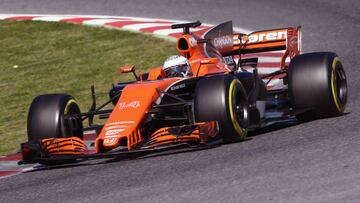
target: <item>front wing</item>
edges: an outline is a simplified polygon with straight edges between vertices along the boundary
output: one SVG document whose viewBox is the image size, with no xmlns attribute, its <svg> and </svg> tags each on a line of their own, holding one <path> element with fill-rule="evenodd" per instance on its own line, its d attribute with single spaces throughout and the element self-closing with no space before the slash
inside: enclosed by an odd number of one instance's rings
<svg viewBox="0 0 360 203">
<path fill-rule="evenodd" d="M 217 136 L 218 132 L 215 122 L 207 122 L 203 123 L 198 123 L 194 125 L 190 125 L 161 128 L 154 133 L 149 138 L 144 140 L 136 149 L 130 150 L 122 148 L 117 150 L 113 150 L 108 152 L 97 153 L 87 150 L 86 146 L 84 141 L 77 137 L 61 138 L 48 138 L 40 140 L 26 142 L 21 145 L 22 159 L 18 164 L 35 163 L 40 163 L 48 165 L 66 164 L 64 163 L 83 161 L 91 159 L 112 158 L 134 158 L 154 153 L 157 153 L 170 150 L 183 149 L 187 148 L 192 150 L 197 149 L 203 149 L 212 146 L 219 137 Z"/>
</svg>

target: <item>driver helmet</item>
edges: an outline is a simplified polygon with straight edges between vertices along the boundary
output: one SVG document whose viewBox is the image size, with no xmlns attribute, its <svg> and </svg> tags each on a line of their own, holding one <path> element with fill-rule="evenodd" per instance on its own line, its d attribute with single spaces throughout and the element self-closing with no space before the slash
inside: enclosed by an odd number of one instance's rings
<svg viewBox="0 0 360 203">
<path fill-rule="evenodd" d="M 167 77 L 185 77 L 191 75 L 190 63 L 189 63 L 188 59 L 182 56 L 177 55 L 173 55 L 166 59 L 163 66 L 163 70 L 165 71 Z"/>
</svg>

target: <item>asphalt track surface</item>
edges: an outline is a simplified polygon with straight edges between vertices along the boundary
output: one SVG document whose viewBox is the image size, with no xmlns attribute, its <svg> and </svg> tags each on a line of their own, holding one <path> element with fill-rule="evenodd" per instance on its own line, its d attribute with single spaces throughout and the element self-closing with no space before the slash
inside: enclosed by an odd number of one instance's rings
<svg viewBox="0 0 360 203">
<path fill-rule="evenodd" d="M 336 118 L 324 119 L 283 128 L 275 128 L 252 137 L 249 141 L 222 146 L 207 150 L 150 157 L 141 159 L 96 164 L 92 162 L 75 167 L 68 167 L 25 173 L 0 180 L 0 202 L 163 202 L 360 202 L 360 138 L 359 91 L 360 85 L 359 60 L 360 2 L 356 0 L 328 1 L 314 0 L 310 1 L 264 0 L 241 1 L 237 0 L 216 1 L 210 0 L 199 1 L 175 0 L 164 1 L 156 0 L 143 1 L 139 0 L 126 1 L 112 0 L 105 1 L 85 0 L 80 1 L 68 0 L 55 1 L 49 0 L 0 0 L 0 13 L 72 14 L 113 15 L 163 18 L 183 20 L 201 20 L 208 23 L 219 23 L 231 19 L 236 26 L 252 30 L 293 25 L 303 25 L 303 52 L 329 50 L 339 53 L 347 72 L 350 94 L 346 115 Z"/>
</svg>

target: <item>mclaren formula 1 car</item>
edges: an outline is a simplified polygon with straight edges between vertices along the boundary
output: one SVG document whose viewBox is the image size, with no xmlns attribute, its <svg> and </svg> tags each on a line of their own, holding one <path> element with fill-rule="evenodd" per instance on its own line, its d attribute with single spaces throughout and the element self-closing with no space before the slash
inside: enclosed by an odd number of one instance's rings
<svg viewBox="0 0 360 203">
<path fill-rule="evenodd" d="M 332 52 L 301 53 L 301 34 L 300 27 L 293 27 L 258 31 L 248 34 L 234 33 L 231 21 L 209 28 L 199 29 L 201 22 L 196 22 L 172 25 L 172 29 L 183 29 L 182 35 L 177 39 L 176 48 L 180 55 L 188 60 L 191 74 L 185 75 L 168 75 L 162 66 L 150 69 L 147 73 L 136 73 L 134 66 L 121 67 L 121 73 L 129 73 L 135 75 L 135 81 L 114 84 L 109 93 L 109 100 L 100 106 L 96 105 L 96 97 L 94 87 L 92 87 L 92 105 L 89 111 L 82 113 L 73 97 L 66 94 L 48 94 L 37 96 L 31 104 L 28 116 L 28 142 L 21 144 L 23 163 L 38 162 L 48 164 L 96 158 L 123 156 L 134 156 L 181 147 L 204 147 L 223 142 L 227 143 L 240 141 L 246 138 L 248 131 L 260 128 L 282 118 L 296 118 L 302 121 L 343 115 L 347 98 L 347 84 L 345 72 L 338 56 Z M 259 72 L 259 57 L 275 52 L 280 55 L 275 72 Z M 96 133 L 95 150 L 89 153 L 83 139 L 83 132 L 91 130 Z M 103 125 L 94 123 L 94 116 L 106 120 Z M 197 32 L 191 32 L 191 28 L 197 28 Z M 277 85 L 272 84 L 275 80 L 279 81 Z"/>
</svg>

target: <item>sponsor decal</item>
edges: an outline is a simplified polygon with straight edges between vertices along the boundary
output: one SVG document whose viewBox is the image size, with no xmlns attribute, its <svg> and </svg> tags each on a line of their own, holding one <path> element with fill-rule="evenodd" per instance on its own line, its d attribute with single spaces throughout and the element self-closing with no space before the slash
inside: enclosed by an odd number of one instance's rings
<svg viewBox="0 0 360 203">
<path fill-rule="evenodd" d="M 132 121 L 119 121 L 115 122 L 107 123 L 106 126 L 111 126 L 118 125 L 121 124 L 119 125 L 124 124 L 133 124 L 136 122 Z"/>
<path fill-rule="evenodd" d="M 227 57 L 223 57 L 225 64 L 230 65 L 234 65 L 235 63 L 234 58 L 233 60 L 233 56 L 225 56 Z"/>
<path fill-rule="evenodd" d="M 197 44 L 197 40 L 196 42 L 195 38 L 191 37 L 192 38 L 188 38 L 190 39 L 188 40 L 191 46 L 193 47 Z"/>
<path fill-rule="evenodd" d="M 184 86 L 186 86 L 185 83 L 181 83 L 183 84 L 176 85 L 171 87 L 170 90 L 173 90 L 171 91 L 176 90 L 186 87 Z"/>
<path fill-rule="evenodd" d="M 216 48 L 220 48 L 221 49 L 225 47 L 233 46 L 233 37 L 228 35 L 228 36 L 219 37 L 214 39 L 213 38 L 213 43 Z"/>
<path fill-rule="evenodd" d="M 289 46 L 292 47 L 297 47 L 298 43 L 298 37 L 296 36 L 292 36 L 289 40 Z"/>
<path fill-rule="evenodd" d="M 111 145 L 116 143 L 118 139 L 119 138 L 108 138 L 104 139 L 104 142 L 102 142 L 106 145 Z"/>
<path fill-rule="evenodd" d="M 117 125 L 113 126 L 105 127 L 105 130 L 117 129 L 122 128 L 128 128 L 131 126 L 121 125 Z"/>
<path fill-rule="evenodd" d="M 118 134 L 126 129 L 116 129 L 114 130 L 110 130 L 106 131 L 105 136 L 114 135 Z"/>
<path fill-rule="evenodd" d="M 138 101 L 127 102 L 129 103 L 123 102 L 119 103 L 118 108 L 121 109 L 132 108 L 136 108 L 140 107 L 140 101 L 136 100 Z"/>
<path fill-rule="evenodd" d="M 237 36 L 237 35 L 233 37 L 233 41 L 234 45 L 239 45 L 241 42 L 240 36 Z"/>
<path fill-rule="evenodd" d="M 105 137 L 105 139 L 112 138 L 118 138 L 122 136 L 123 135 L 109 135 Z"/>
<path fill-rule="evenodd" d="M 281 39 L 285 39 L 287 35 L 287 32 L 285 31 L 280 31 L 278 32 L 272 32 L 257 34 L 252 34 L 249 36 L 248 37 L 248 43 L 253 43 L 265 41 L 268 41 Z M 243 41 L 242 39 L 242 43 L 245 43 L 244 39 Z"/>
</svg>

